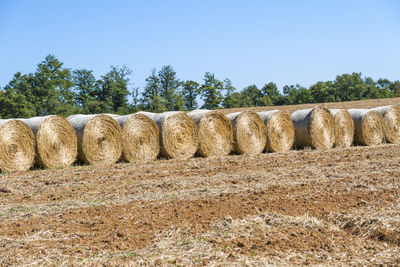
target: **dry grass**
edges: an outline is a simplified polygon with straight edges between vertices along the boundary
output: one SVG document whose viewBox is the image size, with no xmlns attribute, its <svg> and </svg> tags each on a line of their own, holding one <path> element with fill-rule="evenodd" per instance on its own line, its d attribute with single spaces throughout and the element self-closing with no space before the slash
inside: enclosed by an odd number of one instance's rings
<svg viewBox="0 0 400 267">
<path fill-rule="evenodd" d="M 74 129 L 66 119 L 60 116 L 50 115 L 52 116 L 39 117 L 35 117 L 28 119 L 22 119 L 32 130 L 36 138 L 36 156 L 35 161 L 38 166 L 49 168 L 58 168 L 67 167 L 71 165 L 76 161 L 78 145 L 77 142 L 77 138 Z"/>
<path fill-rule="evenodd" d="M 156 159 L 160 151 L 160 145 L 159 130 L 155 122 L 147 116 L 143 114 L 132 114 L 114 118 L 120 125 L 122 129 L 122 157 L 124 161 L 128 162 L 147 161 L 151 161 Z"/>
<path fill-rule="evenodd" d="M 349 109 L 348 111 L 351 115 L 353 119 L 355 128 L 354 136 L 354 140 L 357 144 L 370 146 L 371 145 L 377 145 L 382 143 L 384 138 L 383 125 L 383 118 L 380 112 L 375 110 L 361 109 Z"/>
<path fill-rule="evenodd" d="M 231 122 L 233 127 L 234 139 L 233 151 L 238 154 L 258 154 L 262 152 L 266 146 L 267 138 L 266 128 L 262 118 L 256 113 L 251 111 L 244 111 L 242 112 L 234 113 L 226 115 Z"/>
<path fill-rule="evenodd" d="M 294 143 L 296 147 L 311 147 L 315 149 L 327 149 L 332 147 L 334 143 L 335 139 L 334 124 L 334 120 L 329 110 L 324 107 L 314 107 L 316 108 L 308 109 L 298 110 L 292 113 L 291 118 L 294 126 L 295 132 L 295 141 Z"/>
<path fill-rule="evenodd" d="M 11 171 L 15 171 L 28 170 L 33 165 L 35 154 L 35 139 L 33 134 L 28 125 L 20 120 L 11 119 L 9 120 L 0 120 L 0 171 L 7 172 Z"/>
<path fill-rule="evenodd" d="M 233 134 L 232 125 L 229 119 L 223 114 L 219 111 L 199 110 L 195 110 L 187 113 L 191 118 L 195 121 L 198 126 L 199 140 L 199 146 L 197 150 L 197 155 L 202 157 L 225 156 L 232 152 L 233 146 Z"/>
<path fill-rule="evenodd" d="M 67 118 L 67 119 L 75 130 L 78 140 L 78 157 L 81 162 L 94 165 L 101 164 L 111 164 L 117 162 L 121 156 L 122 152 L 122 132 L 119 125 L 111 116 L 103 114 L 97 115 L 73 115 Z"/>
</svg>

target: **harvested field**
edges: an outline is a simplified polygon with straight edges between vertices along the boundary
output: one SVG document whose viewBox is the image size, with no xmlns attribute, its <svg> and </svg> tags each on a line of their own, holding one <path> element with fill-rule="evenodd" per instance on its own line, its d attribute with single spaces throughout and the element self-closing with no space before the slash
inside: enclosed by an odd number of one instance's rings
<svg viewBox="0 0 400 267">
<path fill-rule="evenodd" d="M 400 144 L 382 144 L 377 146 L 362 146 L 330 149 L 322 151 L 309 149 L 276 153 L 249 155 L 232 155 L 223 157 L 162 160 L 144 163 L 124 163 L 105 166 L 80 166 L 64 169 L 25 171 L 0 175 L 0 265 L 50 265 L 116 265 L 120 264 L 143 265 L 259 265 L 268 263 L 278 265 L 359 265 L 381 264 L 394 266 L 400 264 Z"/>
</svg>

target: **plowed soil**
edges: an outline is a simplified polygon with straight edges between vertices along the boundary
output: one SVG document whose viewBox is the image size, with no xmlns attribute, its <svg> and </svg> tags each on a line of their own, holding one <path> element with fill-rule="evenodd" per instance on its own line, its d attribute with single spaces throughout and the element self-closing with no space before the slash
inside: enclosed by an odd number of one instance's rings
<svg viewBox="0 0 400 267">
<path fill-rule="evenodd" d="M 355 147 L 322 151 L 296 150 L 285 153 L 271 153 L 252 156 L 233 155 L 219 158 L 195 158 L 187 160 L 160 160 L 148 163 L 116 164 L 109 166 L 80 166 L 56 170 L 38 170 L 0 175 L 0 265 L 60 265 L 118 265 L 122 264 L 141 265 L 244 265 L 287 264 L 336 265 L 375 264 L 400 265 L 400 145 L 385 144 L 374 147 Z"/>
</svg>

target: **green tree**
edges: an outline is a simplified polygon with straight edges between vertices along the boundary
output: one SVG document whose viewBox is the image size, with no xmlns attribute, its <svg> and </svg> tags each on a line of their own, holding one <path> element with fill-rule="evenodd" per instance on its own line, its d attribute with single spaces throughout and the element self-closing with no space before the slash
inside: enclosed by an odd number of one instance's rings
<svg viewBox="0 0 400 267">
<path fill-rule="evenodd" d="M 222 92 L 223 88 L 223 83 L 215 78 L 215 75 L 208 72 L 206 72 L 203 78 L 204 82 L 201 86 L 201 98 L 204 102 L 202 108 L 207 109 L 217 109 L 221 107 L 222 106 L 220 106 L 223 100 Z"/>
<path fill-rule="evenodd" d="M 332 100 L 330 99 L 331 93 L 326 83 L 320 81 L 310 87 L 310 93 L 313 99 L 313 102 L 319 103 L 330 102 L 334 102 L 329 100 Z"/>
<path fill-rule="evenodd" d="M 161 97 L 160 92 L 160 81 L 156 73 L 156 69 L 153 69 L 151 75 L 145 79 L 146 83 L 144 90 L 142 94 L 143 98 L 142 99 L 142 104 L 145 110 L 155 112 L 167 111 L 166 110 L 165 100 Z"/>
<path fill-rule="evenodd" d="M 242 98 L 242 102 L 241 106 L 244 107 L 249 107 L 260 106 L 260 99 L 262 96 L 261 92 L 256 85 L 250 85 L 242 90 L 241 92 Z"/>
<path fill-rule="evenodd" d="M 96 98 L 100 103 L 104 112 L 113 112 L 122 114 L 125 113 L 128 107 L 128 96 L 130 93 L 128 89 L 129 77 L 131 70 L 127 66 L 119 67 L 111 66 L 111 70 L 106 74 L 97 82 L 98 86 L 95 87 L 97 91 L 96 94 Z"/>
<path fill-rule="evenodd" d="M 96 98 L 96 93 L 98 92 L 97 83 L 92 71 L 83 69 L 73 71 L 73 81 L 75 85 L 75 93 L 76 91 L 75 103 L 81 108 L 81 112 L 85 114 L 96 113 L 101 112 L 101 110 L 97 110 L 98 104 Z"/>
<path fill-rule="evenodd" d="M 222 104 L 223 107 L 226 108 L 236 108 L 240 107 L 241 99 L 241 97 L 237 97 L 241 94 L 237 92 L 234 91 L 236 90 L 232 83 L 230 79 L 226 78 L 223 82 L 223 89 L 225 92 L 224 98 Z"/>
<path fill-rule="evenodd" d="M 28 98 L 32 98 L 32 103 L 36 111 L 36 115 L 42 116 L 52 114 L 58 114 L 66 116 L 75 113 L 79 110 L 74 104 L 75 94 L 73 90 L 74 83 L 72 81 L 71 70 L 62 67 L 63 65 L 54 55 L 48 55 L 44 61 L 40 62 L 34 75 L 33 85 L 31 89 L 31 94 Z"/>
<path fill-rule="evenodd" d="M 166 109 L 172 111 L 181 109 L 182 105 L 179 105 L 179 97 L 177 92 L 180 85 L 180 81 L 176 78 L 176 73 L 171 65 L 168 65 L 163 67 L 158 73 L 159 82 L 160 88 L 160 96 L 165 99 L 165 105 Z"/>
<path fill-rule="evenodd" d="M 337 76 L 335 80 L 333 81 L 332 85 L 335 96 L 341 99 L 341 101 L 349 101 L 362 99 L 367 92 L 367 88 L 365 83 L 361 76 L 361 73 L 354 73 L 350 74 L 345 74 Z"/>
<path fill-rule="evenodd" d="M 193 110 L 197 108 L 198 106 L 196 99 L 199 96 L 200 92 L 199 84 L 197 82 L 190 80 L 188 80 L 184 82 L 183 81 L 182 86 L 181 93 L 183 97 L 183 101 L 185 110 Z"/>
<path fill-rule="evenodd" d="M 282 105 L 282 98 L 283 98 L 278 89 L 276 84 L 272 82 L 269 83 L 264 85 L 261 90 L 261 93 L 263 97 L 269 97 L 267 98 L 263 98 L 267 100 L 261 100 L 261 102 L 267 102 L 269 107 L 270 104 L 268 103 L 271 103 L 271 105 Z"/>
</svg>

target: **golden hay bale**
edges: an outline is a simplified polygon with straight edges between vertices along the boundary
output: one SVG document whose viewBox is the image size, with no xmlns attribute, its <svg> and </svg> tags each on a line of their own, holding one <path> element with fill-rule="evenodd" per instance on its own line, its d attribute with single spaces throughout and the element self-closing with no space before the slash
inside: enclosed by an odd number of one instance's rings
<svg viewBox="0 0 400 267">
<path fill-rule="evenodd" d="M 349 109 L 348 111 L 351 115 L 353 119 L 355 127 L 354 138 L 355 143 L 362 145 L 366 145 L 368 146 L 373 145 L 377 145 L 383 142 L 384 137 L 383 126 L 383 118 L 380 112 L 375 110 L 365 109 Z"/>
<path fill-rule="evenodd" d="M 335 127 L 335 141 L 334 146 L 337 147 L 343 147 L 341 148 L 349 147 L 353 144 L 354 134 L 354 122 L 351 115 L 350 114 L 347 110 L 343 109 L 330 109 L 332 115 L 334 119 Z"/>
<path fill-rule="evenodd" d="M 183 112 L 166 112 L 158 114 L 147 112 L 139 112 L 139 114 L 143 114 L 153 119 L 159 128 L 161 147 L 160 154 L 166 158 L 185 159 L 192 157 L 195 153 L 198 147 L 199 142 L 198 137 L 198 129 L 196 123 L 187 115 Z"/>
<path fill-rule="evenodd" d="M 297 147 L 304 147 L 309 146 L 315 149 L 325 149 L 330 148 L 333 146 L 335 138 L 334 127 L 334 121 L 332 116 L 329 110 L 323 107 L 317 107 L 308 109 L 298 110 L 292 113 L 291 117 L 295 130 L 295 142 L 294 142 Z"/>
<path fill-rule="evenodd" d="M 27 124 L 20 120 L 14 119 L 9 119 L 5 120 L 0 120 L 0 170 L 4 172 L 7 171 L 19 171 L 28 170 L 33 164 L 35 156 L 35 138 L 31 130 Z"/>
<path fill-rule="evenodd" d="M 374 108 L 372 109 L 378 111 L 382 114 L 384 121 L 383 127 L 384 127 L 385 138 L 387 142 L 395 144 L 400 144 L 400 106 L 397 106 L 391 105 L 389 106 L 385 106 Z"/>
<path fill-rule="evenodd" d="M 294 127 L 290 117 L 288 113 L 283 111 L 277 110 L 258 112 L 258 114 L 263 120 L 266 126 L 267 136 L 267 141 L 265 151 L 270 152 L 284 152 L 290 150 L 294 142 L 295 133 L 294 132 Z"/>
<path fill-rule="evenodd" d="M 64 117 L 53 115 L 40 117 L 35 117 L 27 119 L 21 119 L 30 127 L 36 138 L 36 164 L 43 167 L 49 168 L 66 167 L 75 162 L 77 155 L 77 138 L 74 130 L 70 123 Z"/>
<path fill-rule="evenodd" d="M 146 115 L 137 113 L 113 118 L 118 122 L 122 129 L 122 159 L 127 162 L 146 161 L 151 161 L 156 159 L 160 151 L 159 129 L 154 121 Z"/>
<path fill-rule="evenodd" d="M 261 153 L 264 149 L 266 145 L 267 139 L 266 128 L 264 123 L 262 119 L 256 112 L 250 111 L 245 111 L 241 112 L 232 113 L 227 115 L 233 126 L 234 138 L 234 144 L 233 149 L 235 153 L 240 154 L 257 154 Z"/>
<path fill-rule="evenodd" d="M 204 157 L 221 156 L 228 155 L 232 151 L 233 147 L 233 134 L 232 125 L 230 121 L 224 114 L 219 111 L 201 110 L 195 110 L 187 113 L 187 115 L 193 119 L 198 126 L 199 142 L 199 146 L 197 150 L 197 155 Z"/>
<path fill-rule="evenodd" d="M 111 116 L 102 114 L 96 115 L 84 115 L 78 114 L 68 117 L 67 119 L 75 130 L 78 140 L 78 159 L 82 162 L 89 164 L 108 164 L 115 163 L 120 158 L 122 151 L 122 132 L 119 125 Z"/>
</svg>

